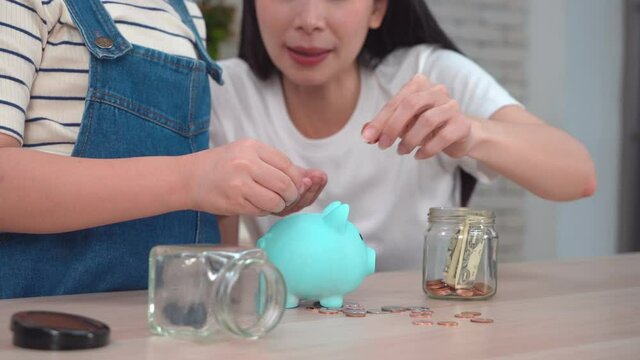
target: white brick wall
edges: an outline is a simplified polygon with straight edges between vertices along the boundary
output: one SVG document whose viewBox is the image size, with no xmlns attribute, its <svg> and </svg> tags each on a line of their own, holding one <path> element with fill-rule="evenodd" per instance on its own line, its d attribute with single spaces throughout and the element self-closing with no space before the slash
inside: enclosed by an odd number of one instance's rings
<svg viewBox="0 0 640 360">
<path fill-rule="evenodd" d="M 527 99 L 526 59 L 528 38 L 527 34 L 528 2 L 524 0 L 426 0 L 428 4 L 443 28 L 467 56 L 471 58 L 491 74 L 521 102 L 526 104 Z M 523 241 L 525 230 L 525 221 L 523 205 L 525 191 L 506 179 L 501 179 L 490 185 L 479 185 L 472 200 L 472 206 L 496 210 L 497 219 L 497 229 L 500 235 L 499 257 L 500 261 L 514 261 L 523 259 Z"/>
</svg>

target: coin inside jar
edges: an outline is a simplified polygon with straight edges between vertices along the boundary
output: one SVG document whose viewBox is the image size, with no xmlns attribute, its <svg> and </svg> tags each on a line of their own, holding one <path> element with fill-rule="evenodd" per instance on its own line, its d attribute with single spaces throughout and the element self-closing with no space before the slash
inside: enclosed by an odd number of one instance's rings
<svg viewBox="0 0 640 360">
<path fill-rule="evenodd" d="M 436 295 L 439 296 L 445 296 L 450 294 L 453 292 L 447 287 L 444 288 L 432 289 L 431 288 L 431 292 Z"/>
<path fill-rule="evenodd" d="M 473 288 L 474 292 L 476 292 L 477 295 L 486 295 L 492 292 L 493 290 L 491 286 L 487 284 L 483 283 L 476 283 Z"/>
<path fill-rule="evenodd" d="M 456 294 L 462 297 L 471 297 L 475 295 L 473 290 L 471 289 L 458 289 L 457 291 L 456 289 Z"/>
</svg>

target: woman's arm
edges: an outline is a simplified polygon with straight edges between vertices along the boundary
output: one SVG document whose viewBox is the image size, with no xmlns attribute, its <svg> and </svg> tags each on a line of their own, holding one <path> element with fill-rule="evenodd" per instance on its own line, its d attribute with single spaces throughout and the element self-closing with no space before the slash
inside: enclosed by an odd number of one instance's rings
<svg viewBox="0 0 640 360">
<path fill-rule="evenodd" d="M 304 171 L 291 163 L 288 158 L 276 150 L 254 140 L 242 140 L 220 147 L 184 156 L 117 159 L 90 159 L 61 156 L 17 147 L 17 142 L 6 135 L 0 134 L 0 182 L 0 231 L 9 232 L 50 233 L 70 231 L 161 214 L 173 211 L 189 209 L 225 215 L 245 214 L 260 215 L 280 212 L 289 204 L 295 203 L 303 192 L 310 186 L 311 180 L 303 177 Z"/>
<path fill-rule="evenodd" d="M 519 106 L 508 106 L 499 110 L 492 116 L 490 121 L 471 119 L 471 135 L 467 147 L 467 155 L 478 160 L 537 195 L 546 199 L 559 201 L 572 200 L 593 195 L 596 189 L 596 174 L 593 162 L 586 148 L 574 138 L 563 131 L 546 124 Z"/>
<path fill-rule="evenodd" d="M 363 128 L 362 138 L 369 143 L 377 143 L 381 149 L 390 148 L 399 137 L 398 153 L 404 156 L 417 148 L 415 159 L 427 159 L 442 151 L 455 158 L 467 156 L 477 159 L 537 195 L 547 199 L 559 201 L 572 200 L 592 195 L 596 188 L 595 167 L 585 147 L 567 133 L 546 124 L 519 106 L 507 106 L 495 112 L 489 122 L 485 119 L 475 119 L 461 113 L 457 102 L 449 96 L 447 89 L 441 85 L 435 85 L 422 75 L 417 75 L 392 99 L 388 102 L 376 117 Z"/>
</svg>

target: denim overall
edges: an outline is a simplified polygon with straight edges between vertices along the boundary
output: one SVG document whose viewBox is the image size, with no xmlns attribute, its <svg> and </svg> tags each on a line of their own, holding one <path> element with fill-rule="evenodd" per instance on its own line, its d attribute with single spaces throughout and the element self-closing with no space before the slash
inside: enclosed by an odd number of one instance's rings
<svg viewBox="0 0 640 360">
<path fill-rule="evenodd" d="M 91 54 L 88 91 L 79 136 L 71 156 L 89 158 L 117 158 L 151 156 L 177 156 L 207 149 L 209 141 L 210 92 L 208 74 L 220 82 L 221 70 L 208 56 L 183 0 L 168 0 L 197 38 L 195 45 L 200 60 L 171 55 L 159 51 L 130 44 L 119 32 L 100 0 L 64 0 Z M 192 211 L 181 211 L 158 216 L 68 233 L 44 235 L 0 233 L 0 298 L 24 297 L 139 289 L 146 288 L 148 280 L 148 253 L 153 246 L 163 244 L 219 243 L 219 233 L 215 216 Z"/>
</svg>

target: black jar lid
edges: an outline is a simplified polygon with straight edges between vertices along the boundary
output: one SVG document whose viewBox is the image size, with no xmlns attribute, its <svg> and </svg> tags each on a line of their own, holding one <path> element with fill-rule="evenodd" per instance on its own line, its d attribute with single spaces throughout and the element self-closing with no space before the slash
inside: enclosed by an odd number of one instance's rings
<svg viewBox="0 0 640 360">
<path fill-rule="evenodd" d="M 95 348 L 105 346 L 109 341 L 110 330 L 107 325 L 99 321 L 82 316 L 64 313 L 44 311 L 25 311 L 13 314 L 11 321 L 11 329 L 14 333 L 13 344 L 19 347 L 46 350 L 69 350 Z"/>
</svg>

